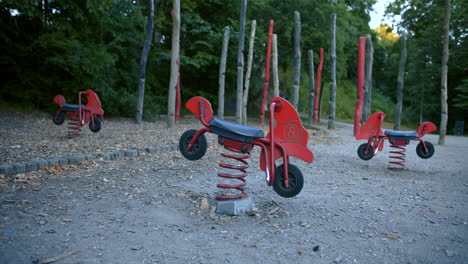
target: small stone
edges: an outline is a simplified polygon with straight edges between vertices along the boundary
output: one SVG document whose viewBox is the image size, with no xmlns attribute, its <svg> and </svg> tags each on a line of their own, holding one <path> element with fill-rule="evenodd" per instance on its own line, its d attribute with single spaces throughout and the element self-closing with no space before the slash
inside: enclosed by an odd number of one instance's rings
<svg viewBox="0 0 468 264">
<path fill-rule="evenodd" d="M 339 263 L 343 260 L 343 256 L 339 255 L 336 259 L 335 257 L 334 263 Z"/>
<path fill-rule="evenodd" d="M 204 210 L 209 209 L 209 205 L 208 200 L 207 198 L 203 198 L 201 201 L 200 209 Z"/>
<path fill-rule="evenodd" d="M 319 251 L 320 247 L 318 244 L 317 246 L 313 247 L 313 251 L 315 252 Z"/>
<path fill-rule="evenodd" d="M 448 249 L 447 250 L 446 248 L 445 253 L 448 257 L 452 257 L 456 255 L 455 251 Z"/>
<path fill-rule="evenodd" d="M 56 230 L 52 229 L 48 230 L 46 230 L 46 233 L 51 233 L 49 234 L 53 233 L 56 233 Z"/>
<path fill-rule="evenodd" d="M 40 225 L 44 225 L 46 222 L 42 220 L 40 221 L 39 222 Z"/>
<path fill-rule="evenodd" d="M 143 248 L 143 245 L 136 245 L 131 247 L 130 248 L 130 249 L 135 251 L 139 250 Z"/>
</svg>

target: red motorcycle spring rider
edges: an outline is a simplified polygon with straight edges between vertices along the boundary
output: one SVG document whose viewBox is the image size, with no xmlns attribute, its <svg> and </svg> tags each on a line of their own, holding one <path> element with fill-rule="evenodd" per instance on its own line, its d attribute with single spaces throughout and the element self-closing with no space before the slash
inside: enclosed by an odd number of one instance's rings
<svg viewBox="0 0 468 264">
<path fill-rule="evenodd" d="M 179 148 L 183 156 L 189 160 L 197 160 L 203 157 L 207 149 L 207 142 L 204 134 L 208 132 L 218 135 L 218 143 L 234 154 L 221 153 L 222 157 L 238 161 L 242 165 L 235 165 L 220 163 L 219 167 L 239 171 L 239 174 L 226 173 L 222 172 L 217 175 L 223 178 L 238 180 L 240 184 L 218 184 L 217 187 L 224 189 L 239 190 L 240 194 L 216 196 L 217 200 L 224 200 L 241 199 L 247 197 L 244 188 L 246 184 L 247 169 L 249 165 L 247 161 L 254 146 L 259 146 L 261 150 L 260 157 L 260 169 L 265 171 L 266 182 L 268 186 L 273 186 L 274 191 L 282 197 L 293 197 L 300 193 L 303 187 L 303 175 L 298 167 L 290 163 L 289 157 L 293 156 L 309 163 L 313 161 L 313 153 L 307 148 L 308 133 L 303 127 L 299 115 L 291 104 L 283 98 L 277 97 L 273 98 L 270 103 L 270 119 L 269 123 L 270 131 L 265 137 L 263 129 L 237 124 L 214 117 L 210 102 L 202 97 L 193 97 L 186 104 L 186 108 L 196 115 L 204 127 L 198 130 L 189 130 L 184 132 L 180 139 Z M 282 165 L 276 166 L 276 160 L 282 158 Z"/>
<path fill-rule="evenodd" d="M 90 89 L 78 92 L 78 104 L 67 104 L 63 95 L 55 95 L 54 102 L 58 104 L 59 108 L 53 116 L 53 122 L 57 125 L 62 125 L 65 120 L 65 114 L 69 117 L 70 121 L 68 124 L 68 129 L 67 137 L 72 138 L 77 137 L 81 131 L 81 127 L 85 124 L 89 122 L 89 127 L 92 132 L 99 132 L 104 121 L 103 116 L 104 112 L 101 107 L 101 103 L 97 94 Z M 87 101 L 86 105 L 82 105 L 82 96 L 85 95 Z"/>
</svg>

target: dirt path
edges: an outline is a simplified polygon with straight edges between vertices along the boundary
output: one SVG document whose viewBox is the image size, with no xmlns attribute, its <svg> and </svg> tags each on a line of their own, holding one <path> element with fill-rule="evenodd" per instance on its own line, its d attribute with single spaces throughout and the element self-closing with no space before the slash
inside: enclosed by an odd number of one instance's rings
<svg viewBox="0 0 468 264">
<path fill-rule="evenodd" d="M 195 162 L 187 161 L 177 152 L 111 161 L 100 160 L 67 167 L 63 170 L 56 168 L 26 176 L 16 176 L 15 181 L 0 186 L 0 263 L 31 263 L 61 254 L 71 249 L 80 249 L 56 263 L 468 263 L 468 179 L 467 175 L 468 139 L 463 137 L 448 137 L 446 146 L 435 145 L 437 153 L 429 161 L 416 157 L 414 142 L 408 146 L 407 171 L 391 171 L 387 169 L 388 152 L 380 153 L 370 161 L 361 161 L 355 152 L 361 142 L 354 141 L 350 127 L 342 127 L 326 136 L 314 138 L 309 144 L 316 157 L 312 165 L 293 159 L 305 175 L 304 189 L 297 197 L 286 199 L 279 196 L 264 183 L 264 176 L 258 169 L 258 148 L 253 151 L 247 192 L 253 196 L 259 210 L 258 214 L 231 217 L 213 213 L 215 186 L 219 181 L 216 172 L 220 149 L 212 144 L 204 158 Z M 200 206 L 206 197 L 211 208 L 201 210 Z M 429 134 L 425 139 L 437 143 L 437 137 Z M 209 142 L 215 142 L 215 137 L 209 137 Z"/>
</svg>

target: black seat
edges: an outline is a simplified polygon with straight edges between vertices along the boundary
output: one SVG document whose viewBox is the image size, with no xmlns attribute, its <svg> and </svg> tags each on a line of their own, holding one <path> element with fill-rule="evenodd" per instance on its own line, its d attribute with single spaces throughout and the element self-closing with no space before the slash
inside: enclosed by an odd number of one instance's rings
<svg viewBox="0 0 468 264">
<path fill-rule="evenodd" d="M 63 108 L 64 111 L 73 112 L 78 112 L 79 108 L 79 105 L 75 104 L 64 104 L 62 108 Z M 84 109 L 86 108 L 85 105 L 81 105 L 81 108 Z"/>
<path fill-rule="evenodd" d="M 211 129 L 213 133 L 223 137 L 242 142 L 251 144 L 255 138 L 263 138 L 264 134 L 263 130 L 258 128 L 247 126 L 241 125 L 214 117 L 209 123 Z"/>
<path fill-rule="evenodd" d="M 419 134 L 415 131 L 399 131 L 387 130 L 383 133 L 388 136 L 389 136 L 390 139 L 401 140 L 411 140 L 415 139 L 418 135 Z"/>
</svg>

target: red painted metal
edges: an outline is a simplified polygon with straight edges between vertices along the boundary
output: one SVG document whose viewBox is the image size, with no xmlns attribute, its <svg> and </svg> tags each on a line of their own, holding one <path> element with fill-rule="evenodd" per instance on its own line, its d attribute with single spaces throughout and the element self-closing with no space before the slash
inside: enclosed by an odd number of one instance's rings
<svg viewBox="0 0 468 264">
<path fill-rule="evenodd" d="M 67 104 L 65 98 L 61 95 L 56 95 L 53 101 L 59 105 L 59 109 L 56 113 L 54 118 L 58 118 L 58 115 L 63 112 L 69 117 L 67 137 L 72 138 L 79 136 L 81 129 L 80 127 L 89 122 L 94 126 L 95 122 L 95 118 L 99 118 L 102 123 L 104 122 L 104 112 L 101 107 L 101 103 L 97 94 L 89 89 L 84 91 L 80 91 L 78 94 L 78 105 L 71 105 Z M 86 96 L 87 100 L 86 106 L 82 104 L 82 95 Z"/>
<path fill-rule="evenodd" d="M 382 126 L 385 116 L 384 112 L 378 112 L 371 115 L 367 121 L 360 127 L 355 137 L 357 140 L 364 139 L 368 140 L 365 153 L 372 148 L 374 155 L 383 150 L 385 140 L 389 140 L 390 146 L 395 149 L 390 151 L 390 164 L 389 169 L 407 169 L 405 164 L 406 160 L 405 147 L 409 144 L 411 140 L 418 141 L 423 145 L 424 151 L 428 151 L 426 144 L 421 138 L 426 134 L 437 130 L 437 127 L 431 122 L 423 122 L 418 128 L 416 137 L 394 136 L 387 136 L 382 131 Z M 410 133 L 413 131 L 406 131 Z"/>
<path fill-rule="evenodd" d="M 265 107 L 266 103 L 269 84 L 270 74 L 270 68 L 272 39 L 274 23 L 274 20 L 270 20 L 268 35 L 267 49 L 266 58 L 265 72 L 264 83 L 263 95 L 261 105 L 260 114 L 261 112 L 260 119 L 260 123 L 264 125 Z"/>
<path fill-rule="evenodd" d="M 354 136 L 358 135 L 360 125 L 362 121 L 362 117 L 364 98 L 364 74 L 365 58 L 365 54 L 366 38 L 360 36 L 358 46 L 358 64 L 357 75 L 358 73 L 357 80 L 357 100 L 354 117 Z"/>
<path fill-rule="evenodd" d="M 222 172 L 218 173 L 218 176 L 227 179 L 232 179 L 242 181 L 238 184 L 217 184 L 217 188 L 228 189 L 236 189 L 242 193 L 236 195 L 230 194 L 222 194 L 215 197 L 219 200 L 224 200 L 241 199 L 247 197 L 247 195 L 244 190 L 246 183 L 245 177 L 248 176 L 247 170 L 249 166 L 247 159 L 250 159 L 250 153 L 240 155 L 236 155 L 221 153 L 222 157 L 235 160 L 241 163 L 241 165 L 236 165 L 225 163 L 221 163 L 218 165 L 222 168 L 231 170 L 236 170 L 240 172 L 240 174 L 235 174 L 228 172 Z M 225 144 L 225 148 L 233 152 L 240 153 L 245 153 L 241 148 L 233 147 L 227 147 Z M 221 139 L 228 140 L 228 139 L 220 137 Z"/>
<path fill-rule="evenodd" d="M 255 145 L 261 147 L 260 162 L 260 169 L 265 171 L 266 177 L 267 185 L 271 186 L 275 181 L 276 160 L 282 157 L 284 172 L 284 187 L 289 188 L 289 175 L 288 170 L 289 156 L 293 156 L 303 160 L 309 163 L 313 161 L 313 153 L 307 148 L 308 132 L 303 127 L 299 115 L 292 105 L 286 100 L 279 97 L 275 97 L 270 102 L 270 131 L 264 138 L 254 138 L 252 143 L 241 142 L 218 135 L 218 143 L 228 150 L 243 155 L 237 155 L 221 154 L 225 158 L 230 158 L 242 163 L 244 165 L 231 165 L 223 163 L 220 167 L 241 171 L 241 175 L 227 174 L 222 173 L 217 176 L 226 178 L 239 180 L 243 182 L 237 185 L 225 184 L 216 185 L 225 189 L 236 189 L 242 192 L 240 195 L 223 195 L 216 198 L 221 199 L 238 199 L 246 196 L 243 188 L 246 184 L 245 179 L 247 175 L 248 162 L 246 161 L 250 156 L 250 152 Z M 210 122 L 213 118 L 213 113 L 210 102 L 202 97 L 192 97 L 186 104 L 187 109 L 197 116 L 200 121 L 205 127 L 199 130 L 193 137 L 187 149 L 190 150 L 191 146 L 196 142 L 201 134 L 208 132 L 213 132 L 210 128 Z"/>
<path fill-rule="evenodd" d="M 317 70 L 316 77 L 317 75 L 315 87 L 314 108 L 313 115 L 314 123 L 317 124 L 320 122 L 320 117 L 319 113 L 320 105 L 320 99 L 321 79 L 323 69 L 324 59 L 324 49 L 320 47 L 319 56 L 319 64 Z"/>
</svg>

